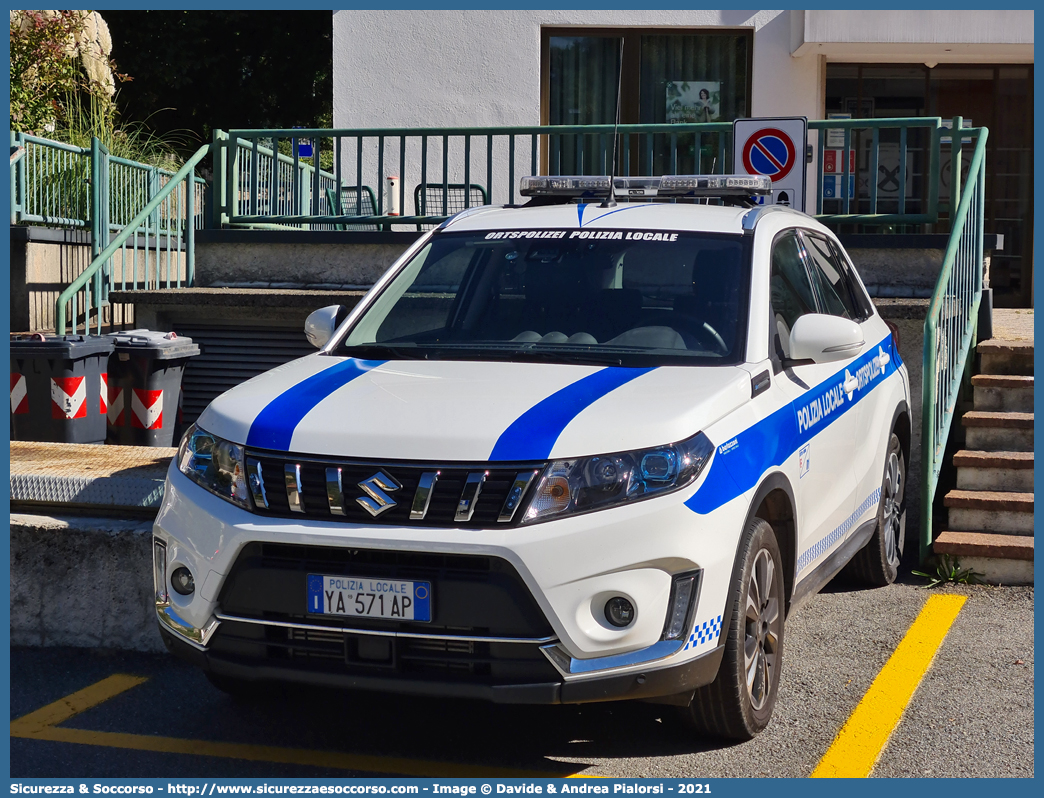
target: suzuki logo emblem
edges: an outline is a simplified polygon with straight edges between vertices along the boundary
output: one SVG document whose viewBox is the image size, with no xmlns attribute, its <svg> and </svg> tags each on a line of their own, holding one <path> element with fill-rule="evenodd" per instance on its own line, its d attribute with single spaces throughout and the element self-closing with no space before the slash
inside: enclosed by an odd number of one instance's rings
<svg viewBox="0 0 1044 798">
<path fill-rule="evenodd" d="M 378 473 L 359 483 L 358 487 L 362 489 L 366 495 L 355 500 L 374 517 L 396 506 L 396 502 L 387 494 L 399 490 L 402 486 L 395 479 L 380 470 Z"/>
</svg>

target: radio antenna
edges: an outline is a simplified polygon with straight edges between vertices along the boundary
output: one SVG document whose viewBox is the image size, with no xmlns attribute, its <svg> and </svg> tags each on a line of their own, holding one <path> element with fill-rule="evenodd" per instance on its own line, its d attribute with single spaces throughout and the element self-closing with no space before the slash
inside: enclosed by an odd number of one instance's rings
<svg viewBox="0 0 1044 798">
<path fill-rule="evenodd" d="M 606 197 L 599 207 L 604 208 L 616 207 L 614 183 L 617 155 L 618 129 L 620 123 L 621 109 L 621 92 L 623 65 L 624 37 L 620 37 L 620 43 L 615 122 L 613 136 L 612 160 L 610 167 L 608 192 Z"/>
</svg>

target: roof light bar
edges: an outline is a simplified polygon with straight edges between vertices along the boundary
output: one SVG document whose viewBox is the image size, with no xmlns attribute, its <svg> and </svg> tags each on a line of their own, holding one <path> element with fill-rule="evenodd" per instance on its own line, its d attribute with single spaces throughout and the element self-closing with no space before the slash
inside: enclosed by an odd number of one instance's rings
<svg viewBox="0 0 1044 798">
<path fill-rule="evenodd" d="M 613 179 L 614 195 L 619 198 L 684 197 L 739 197 L 770 194 L 772 180 L 766 176 L 726 175 L 666 175 L 658 177 L 617 177 Z M 520 179 L 520 195 L 529 197 L 548 196 L 583 198 L 593 198 L 604 197 L 609 187 L 609 178 L 604 176 L 527 176 Z"/>
</svg>

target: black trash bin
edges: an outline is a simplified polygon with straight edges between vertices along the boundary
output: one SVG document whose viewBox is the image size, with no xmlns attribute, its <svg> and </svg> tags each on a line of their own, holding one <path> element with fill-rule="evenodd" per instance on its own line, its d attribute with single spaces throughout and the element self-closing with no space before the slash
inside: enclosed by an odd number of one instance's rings
<svg viewBox="0 0 1044 798">
<path fill-rule="evenodd" d="M 113 342 L 105 336 L 68 335 L 62 336 L 29 335 L 11 338 L 11 440 L 77 443 L 104 443 L 106 436 L 106 373 L 108 358 L 113 349 Z"/>
<path fill-rule="evenodd" d="M 178 422 L 182 376 L 189 358 L 200 354 L 200 347 L 189 338 L 170 333 L 146 330 L 132 330 L 107 335 L 115 346 L 108 365 L 108 430 L 106 441 L 111 444 L 171 447 Z"/>
</svg>

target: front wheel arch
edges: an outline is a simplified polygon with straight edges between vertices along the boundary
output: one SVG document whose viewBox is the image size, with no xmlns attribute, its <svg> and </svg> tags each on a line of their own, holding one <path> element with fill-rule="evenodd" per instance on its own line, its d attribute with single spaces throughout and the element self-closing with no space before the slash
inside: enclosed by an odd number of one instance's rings
<svg viewBox="0 0 1044 798">
<path fill-rule="evenodd" d="M 789 614 L 793 593 L 795 573 L 798 519 L 793 488 L 785 473 L 777 471 L 768 474 L 759 485 L 749 505 L 742 529 L 746 530 L 755 518 L 762 518 L 773 527 L 783 563 L 785 603 L 785 616 Z M 730 596 L 724 609 L 722 627 L 718 640 L 719 644 L 727 638 L 735 600 Z M 737 570 L 742 567 L 740 552 L 744 542 L 740 534 L 733 560 L 734 564 L 730 580 L 730 585 L 738 578 Z"/>
</svg>

